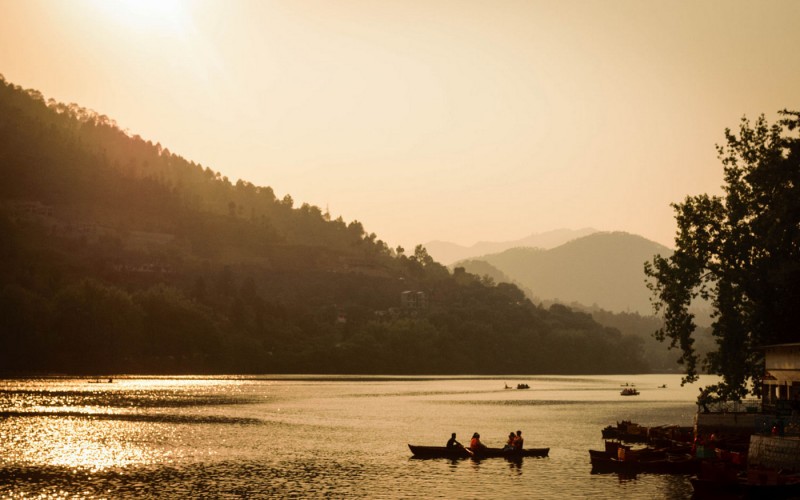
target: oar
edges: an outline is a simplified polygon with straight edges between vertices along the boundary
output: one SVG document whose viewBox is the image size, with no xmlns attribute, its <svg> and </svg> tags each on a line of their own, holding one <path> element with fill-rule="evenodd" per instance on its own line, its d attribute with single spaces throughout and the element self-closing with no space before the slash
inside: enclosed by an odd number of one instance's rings
<svg viewBox="0 0 800 500">
<path fill-rule="evenodd" d="M 468 453 L 470 457 L 474 458 L 475 457 L 475 453 L 471 450 L 470 449 L 463 446 L 464 445 L 459 444 L 462 449 Z"/>
</svg>

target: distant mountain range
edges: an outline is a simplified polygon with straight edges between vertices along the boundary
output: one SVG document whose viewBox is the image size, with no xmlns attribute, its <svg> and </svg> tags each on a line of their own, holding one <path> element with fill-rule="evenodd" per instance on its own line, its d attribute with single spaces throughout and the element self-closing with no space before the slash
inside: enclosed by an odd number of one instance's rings
<svg viewBox="0 0 800 500">
<path fill-rule="evenodd" d="M 502 252 L 511 248 L 526 247 L 549 249 L 559 246 L 569 241 L 597 232 L 594 228 L 584 228 L 579 230 L 563 229 L 558 229 L 541 233 L 534 233 L 518 240 L 499 242 L 480 241 L 468 247 L 445 241 L 431 241 L 424 245 L 431 256 L 438 261 L 446 265 L 473 257 Z"/>
<path fill-rule="evenodd" d="M 672 254 L 672 250 L 662 245 L 639 236 L 622 232 L 592 232 L 592 234 L 577 238 L 551 249 L 521 247 L 458 262 L 453 265 L 463 267 L 469 272 L 481 275 L 488 275 L 496 281 L 513 281 L 538 300 L 553 301 L 569 304 L 574 302 L 618 312 L 634 312 L 642 314 L 652 314 L 649 291 L 646 287 L 643 264 L 657 254 L 668 256 Z M 563 230 L 558 233 L 567 236 L 568 231 Z"/>
</svg>

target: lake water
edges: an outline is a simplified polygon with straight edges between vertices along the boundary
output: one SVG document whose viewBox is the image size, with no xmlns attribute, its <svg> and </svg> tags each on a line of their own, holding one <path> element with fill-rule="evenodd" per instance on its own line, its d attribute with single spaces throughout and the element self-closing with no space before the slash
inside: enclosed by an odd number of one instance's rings
<svg viewBox="0 0 800 500">
<path fill-rule="evenodd" d="M 693 424 L 698 385 L 680 387 L 680 375 L 618 376 L 416 377 L 191 377 L 167 378 L 116 377 L 112 384 L 88 383 L 86 379 L 57 378 L 0 380 L 0 497 L 120 497 L 431 498 L 691 498 L 689 477 L 642 474 L 634 478 L 591 474 L 588 449 L 602 449 L 601 428 L 627 418 L 642 425 Z M 453 431 L 465 444 L 476 430 L 488 446 L 501 446 L 509 432 L 522 429 L 526 447 L 550 447 L 549 458 L 526 458 L 517 463 L 499 459 L 480 460 L 412 459 L 407 444 L 444 445 Z M 639 396 L 621 397 L 620 385 L 631 382 L 642 392 Z M 530 390 L 504 390 L 504 384 L 528 383 Z"/>
</svg>

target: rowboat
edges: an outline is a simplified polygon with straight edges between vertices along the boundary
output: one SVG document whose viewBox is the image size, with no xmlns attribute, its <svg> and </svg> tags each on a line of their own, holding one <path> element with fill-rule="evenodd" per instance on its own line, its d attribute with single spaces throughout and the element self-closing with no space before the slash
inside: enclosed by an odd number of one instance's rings
<svg viewBox="0 0 800 500">
<path fill-rule="evenodd" d="M 449 448 L 441 446 L 422 446 L 409 444 L 408 446 L 414 458 L 449 458 L 453 459 L 466 458 L 479 458 L 477 459 L 500 457 L 510 458 L 533 457 L 547 457 L 549 453 L 549 448 L 531 448 L 520 450 L 508 450 L 501 448 L 483 448 L 476 450 L 472 450 L 460 447 Z"/>
</svg>

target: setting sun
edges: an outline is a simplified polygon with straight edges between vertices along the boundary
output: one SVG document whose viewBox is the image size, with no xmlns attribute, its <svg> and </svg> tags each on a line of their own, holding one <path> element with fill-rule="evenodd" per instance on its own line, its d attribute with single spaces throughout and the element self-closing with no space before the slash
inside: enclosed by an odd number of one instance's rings
<svg viewBox="0 0 800 500">
<path fill-rule="evenodd" d="M 106 20 L 133 30 L 140 31 L 167 33 L 175 35 L 181 35 L 186 33 L 189 19 L 186 3 L 179 0 L 117 0 L 113 1 L 93 0 L 89 6 Z"/>
</svg>

